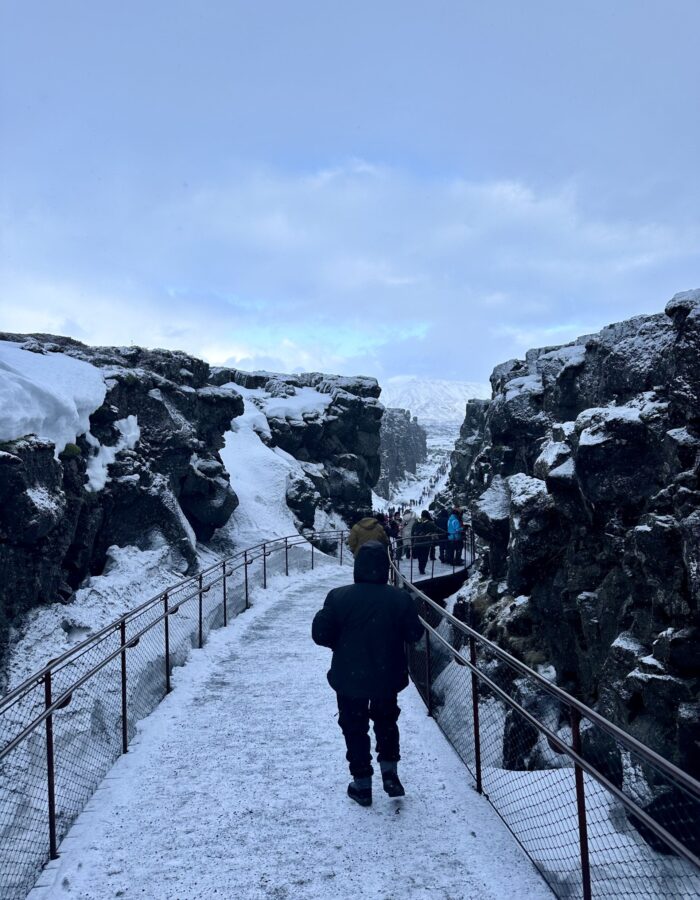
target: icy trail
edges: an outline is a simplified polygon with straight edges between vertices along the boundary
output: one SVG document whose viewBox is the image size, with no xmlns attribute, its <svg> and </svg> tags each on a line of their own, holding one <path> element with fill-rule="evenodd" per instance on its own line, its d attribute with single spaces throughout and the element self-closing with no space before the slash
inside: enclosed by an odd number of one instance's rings
<svg viewBox="0 0 700 900">
<path fill-rule="evenodd" d="M 330 653 L 310 642 L 310 621 L 329 589 L 348 580 L 350 570 L 320 559 L 316 571 L 273 577 L 267 591 L 256 590 L 253 608 L 224 629 L 213 633 L 203 651 L 193 651 L 187 666 L 174 670 L 174 690 L 142 724 L 128 754 L 119 760 L 60 847 L 61 857 L 44 871 L 29 900 L 128 898 L 160 900 L 297 898 L 405 900 L 524 897 L 535 900 L 552 896 L 488 804 L 474 792 L 468 773 L 430 719 L 412 686 L 400 695 L 403 760 L 399 767 L 408 793 L 402 800 L 388 800 L 376 775 L 374 807 L 362 810 L 344 795 L 348 779 L 333 693 L 325 679 Z"/>
</svg>

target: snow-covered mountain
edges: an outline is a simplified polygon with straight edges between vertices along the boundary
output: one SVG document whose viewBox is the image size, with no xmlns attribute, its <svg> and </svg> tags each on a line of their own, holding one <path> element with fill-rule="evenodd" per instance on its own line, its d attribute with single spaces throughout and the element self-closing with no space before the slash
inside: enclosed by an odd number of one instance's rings
<svg viewBox="0 0 700 900">
<path fill-rule="evenodd" d="M 381 402 L 387 407 L 407 409 L 421 421 L 430 420 L 437 421 L 462 422 L 464 418 L 466 401 L 473 398 L 488 399 L 492 396 L 490 385 L 485 383 L 422 379 L 416 376 L 394 376 L 382 382 Z"/>
</svg>

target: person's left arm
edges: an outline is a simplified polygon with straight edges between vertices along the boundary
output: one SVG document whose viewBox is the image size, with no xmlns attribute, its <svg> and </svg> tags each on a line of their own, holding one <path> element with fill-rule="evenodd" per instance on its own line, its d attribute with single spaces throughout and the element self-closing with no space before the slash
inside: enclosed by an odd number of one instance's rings
<svg viewBox="0 0 700 900">
<path fill-rule="evenodd" d="M 333 599 L 333 590 L 327 596 L 322 609 L 317 612 L 312 623 L 312 639 L 316 644 L 330 648 L 331 650 L 335 649 L 340 631 L 340 625 L 334 608 Z"/>
</svg>

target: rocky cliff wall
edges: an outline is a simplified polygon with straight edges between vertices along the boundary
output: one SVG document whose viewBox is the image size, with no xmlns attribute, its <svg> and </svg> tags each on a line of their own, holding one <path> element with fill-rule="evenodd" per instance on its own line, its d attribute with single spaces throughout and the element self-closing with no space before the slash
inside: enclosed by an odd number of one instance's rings
<svg viewBox="0 0 700 900">
<path fill-rule="evenodd" d="M 470 404 L 453 463 L 452 488 L 470 502 L 474 529 L 486 548 L 481 569 L 469 588 L 485 632 L 530 664 L 554 664 L 557 682 L 695 776 L 700 775 L 700 715 L 697 704 L 700 670 L 699 618 L 700 590 L 700 290 L 676 295 L 662 314 L 640 317 L 613 325 L 565 346 L 537 349 L 497 367 L 492 374 L 493 400 L 487 405 Z"/>
<path fill-rule="evenodd" d="M 483 484 L 472 470 L 475 460 L 482 448 L 489 400 L 471 399 L 467 401 L 465 418 L 453 451 L 450 457 L 450 471 L 446 493 L 443 498 L 443 504 L 456 503 L 463 507 L 471 500 L 470 493 Z"/>
<path fill-rule="evenodd" d="M 102 573 L 108 547 L 130 545 L 145 549 L 163 540 L 183 556 L 190 568 L 196 563 L 195 540 L 207 540 L 230 516 L 238 502 L 218 453 L 231 420 L 244 410 L 240 396 L 219 390 L 208 382 L 209 366 L 187 354 L 136 348 L 91 348 L 69 339 L 45 335 L 0 335 L 1 340 L 20 342 L 28 354 L 65 354 L 100 368 L 106 387 L 105 401 L 90 415 L 90 430 L 62 448 L 31 434 L 0 445 L 0 644 L 7 636 L 7 630 L 29 608 L 59 600 L 67 603 L 85 576 Z"/>
<path fill-rule="evenodd" d="M 287 375 L 268 373 L 246 373 L 235 369 L 217 368 L 212 371 L 212 382 L 222 385 L 236 385 L 248 392 L 247 399 L 265 415 L 268 427 L 260 430 L 260 438 L 270 446 L 281 448 L 300 462 L 302 474 L 290 481 L 287 487 L 287 501 L 302 528 L 312 528 L 318 519 L 317 512 L 338 513 L 349 523 L 354 523 L 358 512 L 371 508 L 371 492 L 380 474 L 380 428 L 384 408 L 378 401 L 380 387 L 374 378 L 333 376 L 319 373 Z"/>
<path fill-rule="evenodd" d="M 397 485 L 408 473 L 415 474 L 419 464 L 427 460 L 427 434 L 425 430 L 411 414 L 409 410 L 387 408 L 382 419 L 380 437 L 381 474 L 376 486 L 376 492 L 383 497 L 390 498 L 393 486 Z"/>
<path fill-rule="evenodd" d="M 299 460 L 303 475 L 288 482 L 286 499 L 300 526 L 312 527 L 318 510 L 349 516 L 371 504 L 371 489 L 379 474 L 379 429 L 383 407 L 378 403 L 379 385 L 372 379 L 353 379 L 317 374 L 285 376 L 216 369 L 184 353 L 159 350 L 89 347 L 71 339 L 53 336 L 0 334 L 0 340 L 29 354 L 47 357 L 62 355 L 97 367 L 105 384 L 104 401 L 90 414 L 88 430 L 60 449 L 49 440 L 30 433 L 0 444 L 0 660 L 12 629 L 30 608 L 59 601 L 68 603 L 85 577 L 102 573 L 110 546 L 148 548 L 165 543 L 182 557 L 185 569 L 197 567 L 197 541 L 208 542 L 231 518 L 239 502 L 220 454 L 233 419 L 243 415 L 244 395 L 263 412 L 260 438 Z M 26 404 L 32 405 L 34 386 L 6 368 L 0 376 L 26 392 Z M 313 395 L 310 411 L 299 396 Z"/>
</svg>

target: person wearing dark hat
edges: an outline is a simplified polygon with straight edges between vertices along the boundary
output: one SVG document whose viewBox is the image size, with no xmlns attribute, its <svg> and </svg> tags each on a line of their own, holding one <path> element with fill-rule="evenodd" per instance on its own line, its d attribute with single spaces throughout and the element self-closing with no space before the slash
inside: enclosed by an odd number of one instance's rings
<svg viewBox="0 0 700 900">
<path fill-rule="evenodd" d="M 373 720 L 377 755 L 385 792 L 392 797 L 404 796 L 405 791 L 398 776 L 397 765 L 400 759 L 397 694 L 408 685 L 408 669 L 404 644 L 417 642 L 422 636 L 423 630 L 413 601 L 408 593 L 388 584 L 389 558 L 386 545 L 371 540 L 359 547 L 354 566 L 354 584 L 332 589 L 312 622 L 312 638 L 316 644 L 330 648 L 333 652 L 328 681 L 337 694 L 339 721 L 345 739 L 350 772 L 353 779 L 347 789 L 348 796 L 363 807 L 372 804 L 372 763 L 369 724 Z"/>
</svg>

